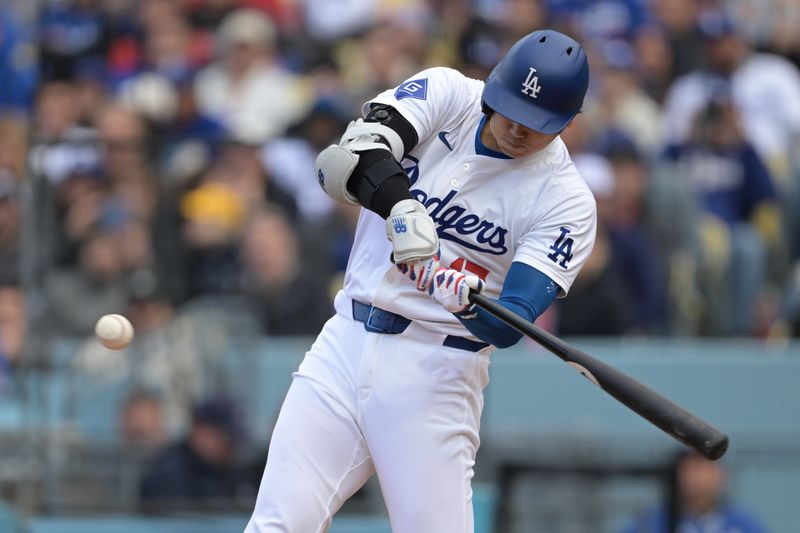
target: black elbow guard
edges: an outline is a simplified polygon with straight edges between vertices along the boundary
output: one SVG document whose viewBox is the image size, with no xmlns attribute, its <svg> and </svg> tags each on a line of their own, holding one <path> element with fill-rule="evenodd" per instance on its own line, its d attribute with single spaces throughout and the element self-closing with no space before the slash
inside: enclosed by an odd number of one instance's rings
<svg viewBox="0 0 800 533">
<path fill-rule="evenodd" d="M 385 218 L 389 216 L 392 207 L 398 202 L 405 199 L 411 199 L 409 178 L 392 152 L 395 148 L 393 143 L 380 140 L 390 148 L 388 150 L 372 149 L 358 152 L 359 160 L 347 184 L 347 190 L 356 197 L 361 205 Z M 418 144 L 418 135 L 412 125 L 391 106 L 383 104 L 374 104 L 366 116 L 364 122 L 378 123 L 396 132 L 402 142 L 403 157 Z"/>
<path fill-rule="evenodd" d="M 405 157 L 419 142 L 418 135 L 412 124 L 394 108 L 385 104 L 373 104 L 365 118 L 365 122 L 375 122 L 380 123 L 394 130 L 399 136 L 403 143 Z"/>
<path fill-rule="evenodd" d="M 347 189 L 357 198 L 362 206 L 378 214 L 384 219 L 388 217 L 392 207 L 401 200 L 411 198 L 410 189 L 410 180 L 400 164 L 388 150 L 378 149 L 373 149 L 359 152 L 359 160 L 347 184 Z"/>
</svg>

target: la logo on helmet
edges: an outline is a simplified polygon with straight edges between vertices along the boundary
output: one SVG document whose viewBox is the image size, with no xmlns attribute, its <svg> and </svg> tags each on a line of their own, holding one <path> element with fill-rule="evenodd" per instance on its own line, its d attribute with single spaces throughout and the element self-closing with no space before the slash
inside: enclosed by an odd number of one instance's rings
<svg viewBox="0 0 800 533">
<path fill-rule="evenodd" d="M 522 84 L 522 93 L 532 97 L 533 98 L 537 98 L 539 93 L 541 89 L 538 82 L 538 77 L 536 74 L 536 69 L 532 67 L 529 67 L 529 72 L 525 80 Z"/>
</svg>

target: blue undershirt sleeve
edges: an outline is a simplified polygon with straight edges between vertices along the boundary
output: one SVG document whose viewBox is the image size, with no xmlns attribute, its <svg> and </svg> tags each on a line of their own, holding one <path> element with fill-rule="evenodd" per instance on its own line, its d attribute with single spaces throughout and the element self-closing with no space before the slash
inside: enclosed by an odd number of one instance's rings
<svg viewBox="0 0 800 533">
<path fill-rule="evenodd" d="M 555 282 L 538 270 L 526 264 L 519 262 L 513 262 L 506 277 L 498 303 L 522 317 L 532 322 L 545 311 L 558 295 L 559 289 Z M 522 334 L 481 308 L 477 308 L 477 317 L 469 319 L 458 318 L 462 324 L 476 337 L 499 348 L 504 348 L 512 346 L 520 340 Z"/>
</svg>

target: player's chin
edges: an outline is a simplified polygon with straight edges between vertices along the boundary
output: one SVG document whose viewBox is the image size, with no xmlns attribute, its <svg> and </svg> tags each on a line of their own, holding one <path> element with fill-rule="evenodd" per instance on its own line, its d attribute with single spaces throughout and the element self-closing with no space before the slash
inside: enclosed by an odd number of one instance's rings
<svg viewBox="0 0 800 533">
<path fill-rule="evenodd" d="M 531 145 L 526 143 L 521 144 L 505 142 L 499 146 L 502 152 L 507 155 L 513 158 L 518 158 L 527 156 L 532 154 L 536 151 Z"/>
</svg>

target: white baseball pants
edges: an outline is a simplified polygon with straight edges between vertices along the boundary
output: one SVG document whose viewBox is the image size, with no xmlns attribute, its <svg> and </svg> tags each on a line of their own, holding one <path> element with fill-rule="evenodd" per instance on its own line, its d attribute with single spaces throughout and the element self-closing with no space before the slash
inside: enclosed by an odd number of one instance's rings
<svg viewBox="0 0 800 533">
<path fill-rule="evenodd" d="M 269 447 L 267 461 L 253 514 L 244 533 L 316 533 L 326 531 L 339 507 L 376 472 L 394 533 L 473 533 L 471 478 L 479 440 L 480 417 L 483 406 L 483 390 L 488 382 L 489 355 L 441 346 L 443 337 L 412 325 L 406 332 L 394 335 L 368 332 L 351 316 L 351 301 L 340 293 L 336 300 L 337 314 L 329 320 L 300 365 L 280 412 Z"/>
</svg>

